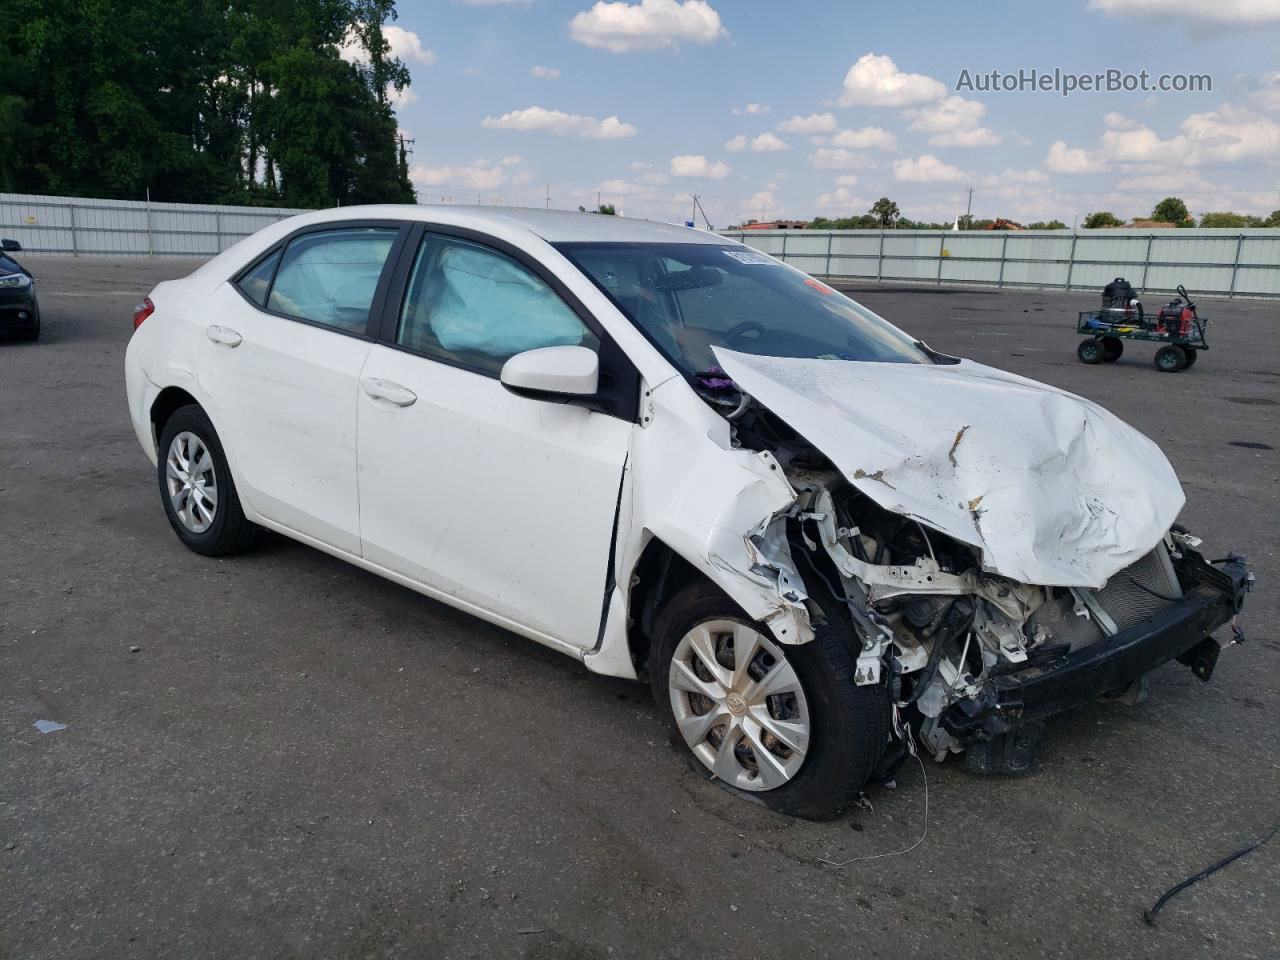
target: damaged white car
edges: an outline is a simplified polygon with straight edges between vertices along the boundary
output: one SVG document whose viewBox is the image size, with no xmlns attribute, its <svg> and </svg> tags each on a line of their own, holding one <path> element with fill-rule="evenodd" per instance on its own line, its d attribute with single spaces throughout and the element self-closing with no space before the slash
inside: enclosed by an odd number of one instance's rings
<svg viewBox="0 0 1280 960">
<path fill-rule="evenodd" d="M 887 775 L 913 736 L 934 756 L 963 751 L 976 770 L 1019 771 L 1029 764 L 1043 717 L 1103 695 L 1122 694 L 1156 666 L 1177 658 L 1207 680 L 1219 648 L 1208 634 L 1233 621 L 1251 579 L 1242 557 L 1205 561 L 1197 538 L 1174 523 L 1185 498 L 1157 445 L 1094 404 L 1049 386 L 935 352 L 823 283 L 739 244 L 684 228 L 614 217 L 504 208 L 386 206 L 320 212 L 280 222 L 246 239 L 183 279 L 160 284 L 138 308 L 126 362 L 129 409 L 175 533 L 196 552 L 216 556 L 249 548 L 264 527 L 299 540 L 578 658 L 598 673 L 647 679 L 679 739 L 710 774 L 787 812 L 814 818 L 836 816 L 871 778 Z"/>
</svg>

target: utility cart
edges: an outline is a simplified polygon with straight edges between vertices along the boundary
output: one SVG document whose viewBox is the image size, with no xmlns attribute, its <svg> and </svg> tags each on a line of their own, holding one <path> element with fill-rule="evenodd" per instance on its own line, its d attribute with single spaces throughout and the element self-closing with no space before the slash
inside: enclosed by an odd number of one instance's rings
<svg viewBox="0 0 1280 960">
<path fill-rule="evenodd" d="M 1142 340 L 1161 344 L 1154 357 L 1154 365 L 1162 372 L 1177 372 L 1193 366 L 1200 352 L 1209 348 L 1205 338 L 1205 327 L 1211 321 L 1199 317 L 1196 306 L 1183 286 L 1177 286 L 1178 298 L 1164 307 L 1154 316 L 1145 314 L 1130 285 L 1122 278 L 1116 278 L 1103 291 L 1103 309 L 1078 313 L 1077 332 L 1086 336 L 1077 349 L 1078 359 L 1087 364 L 1113 362 L 1122 355 L 1125 340 Z"/>
</svg>

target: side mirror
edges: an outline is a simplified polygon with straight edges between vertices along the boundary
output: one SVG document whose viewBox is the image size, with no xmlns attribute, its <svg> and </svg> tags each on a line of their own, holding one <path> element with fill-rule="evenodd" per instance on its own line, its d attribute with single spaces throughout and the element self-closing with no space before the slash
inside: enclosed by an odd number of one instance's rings
<svg viewBox="0 0 1280 960">
<path fill-rule="evenodd" d="M 7 239 L 0 239 L 0 251 L 7 252 L 19 252 L 22 250 L 22 246 L 17 240 Z"/>
<path fill-rule="evenodd" d="M 562 345 L 534 349 L 517 354 L 505 362 L 499 380 L 508 389 L 517 394 L 542 399 L 562 399 L 595 395 L 598 391 L 599 361 L 597 354 L 584 346 Z"/>
</svg>

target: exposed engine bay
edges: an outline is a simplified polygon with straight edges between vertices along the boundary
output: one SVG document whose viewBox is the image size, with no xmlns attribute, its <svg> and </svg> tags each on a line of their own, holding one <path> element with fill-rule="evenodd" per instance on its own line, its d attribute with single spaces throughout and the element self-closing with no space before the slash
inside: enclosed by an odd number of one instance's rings
<svg viewBox="0 0 1280 960">
<path fill-rule="evenodd" d="M 1039 718 L 1098 695 L 1117 695 L 1137 686 L 1147 660 L 1131 657 L 1121 667 L 1073 664 L 1113 641 L 1119 644 L 1177 605 L 1202 582 L 1227 594 L 1236 612 L 1251 578 L 1242 558 L 1228 557 L 1225 571 L 1206 562 L 1195 549 L 1201 541 L 1174 523 L 1157 543 L 1097 585 L 1046 586 L 1022 582 L 992 570 L 980 547 L 962 541 L 913 516 L 888 510 L 857 486 L 823 452 L 719 370 L 694 385 L 701 396 L 730 422 L 733 446 L 775 457 L 796 495 L 793 503 L 747 536 L 759 565 L 775 570 L 803 602 L 813 623 L 836 611 L 849 617 L 859 641 L 855 684 L 883 684 L 895 711 L 913 726 L 922 745 L 938 759 L 969 750 L 969 767 L 986 772 L 1020 773 L 1029 768 L 1039 741 Z M 1188 626 L 1189 648 L 1157 653 L 1147 669 L 1176 656 L 1207 681 L 1219 648 L 1206 632 L 1216 626 L 1204 619 Z M 1041 688 L 1032 704 L 1022 694 L 1038 684 Z"/>
</svg>

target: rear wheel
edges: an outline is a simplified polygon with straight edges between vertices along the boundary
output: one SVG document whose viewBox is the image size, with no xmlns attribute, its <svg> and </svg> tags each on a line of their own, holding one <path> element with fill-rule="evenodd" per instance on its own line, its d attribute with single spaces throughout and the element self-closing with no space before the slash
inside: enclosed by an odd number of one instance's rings
<svg viewBox="0 0 1280 960">
<path fill-rule="evenodd" d="M 176 534 L 188 548 L 203 555 L 218 556 L 240 552 L 253 546 L 262 530 L 245 517 L 217 434 L 204 411 L 197 405 L 187 405 L 174 412 L 165 424 L 159 440 L 158 481 L 166 514 Z"/>
<path fill-rule="evenodd" d="M 1104 357 L 1104 350 L 1099 340 L 1092 338 L 1081 341 L 1078 347 L 1077 354 L 1081 362 L 1088 364 L 1096 364 L 1102 361 Z"/>
<path fill-rule="evenodd" d="M 1182 348 L 1174 345 L 1167 345 L 1160 348 L 1155 354 L 1154 361 L 1156 368 L 1162 372 L 1177 372 L 1189 365 L 1186 353 Z"/>
<path fill-rule="evenodd" d="M 1115 362 L 1123 353 L 1123 342 L 1119 337 L 1101 337 L 1101 343 L 1104 353 L 1102 358 L 1104 362 Z"/>
<path fill-rule="evenodd" d="M 831 819 L 845 810 L 874 771 L 884 751 L 888 733 L 888 700 L 882 685 L 856 686 L 853 681 L 855 662 L 849 644 L 852 632 L 841 617 L 816 626 L 814 640 L 802 645 L 778 644 L 765 625 L 752 622 L 730 599 L 709 584 L 693 583 L 671 599 L 659 616 L 650 670 L 654 696 L 676 735 L 703 767 L 732 788 L 757 795 L 778 812 L 814 819 Z"/>
</svg>

